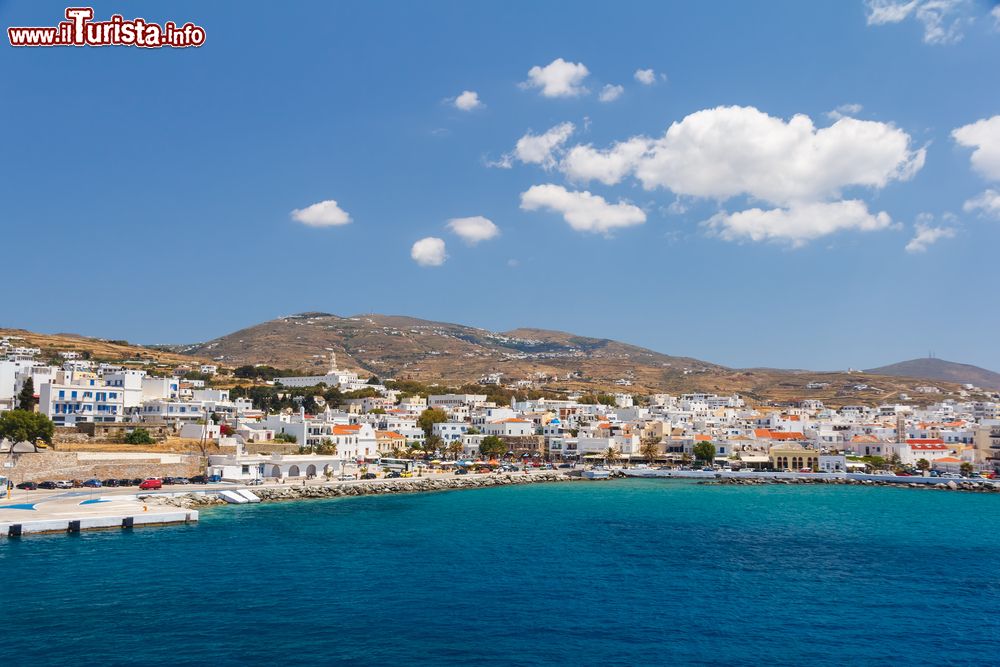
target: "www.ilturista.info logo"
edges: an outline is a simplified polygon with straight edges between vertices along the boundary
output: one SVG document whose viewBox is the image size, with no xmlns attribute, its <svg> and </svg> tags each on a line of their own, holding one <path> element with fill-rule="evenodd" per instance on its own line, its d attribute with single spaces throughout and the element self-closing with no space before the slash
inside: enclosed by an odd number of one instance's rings
<svg viewBox="0 0 1000 667">
<path fill-rule="evenodd" d="M 95 11 L 89 7 L 70 7 L 65 10 L 66 21 L 61 21 L 56 27 L 11 27 L 7 29 L 10 45 L 17 47 L 93 46 L 132 46 L 146 48 L 170 47 L 174 48 L 201 47 L 207 38 L 205 29 L 190 22 L 180 26 L 170 20 L 162 25 L 148 22 L 142 18 L 127 20 L 120 15 L 112 15 L 108 21 L 92 21 Z"/>
</svg>

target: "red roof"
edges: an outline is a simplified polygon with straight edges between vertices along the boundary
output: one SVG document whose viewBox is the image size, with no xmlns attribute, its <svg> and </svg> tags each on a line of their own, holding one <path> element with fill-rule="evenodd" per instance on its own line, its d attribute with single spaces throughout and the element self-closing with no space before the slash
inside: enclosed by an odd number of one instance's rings
<svg viewBox="0 0 1000 667">
<path fill-rule="evenodd" d="M 943 445 L 944 441 L 941 439 L 907 439 L 906 443 L 910 445 Z"/>
</svg>

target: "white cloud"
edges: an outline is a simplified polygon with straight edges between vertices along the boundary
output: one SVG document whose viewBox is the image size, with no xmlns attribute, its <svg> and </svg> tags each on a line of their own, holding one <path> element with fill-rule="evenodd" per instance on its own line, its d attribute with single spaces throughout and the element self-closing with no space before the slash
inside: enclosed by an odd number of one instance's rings
<svg viewBox="0 0 1000 667">
<path fill-rule="evenodd" d="M 911 15 L 918 5 L 918 0 L 911 0 L 907 2 L 900 2 L 893 0 L 868 0 L 867 4 L 868 10 L 867 25 L 881 25 L 889 23 L 897 23 L 902 21 Z"/>
<path fill-rule="evenodd" d="M 827 112 L 826 115 L 830 119 L 835 121 L 845 117 L 850 117 L 855 116 L 862 111 L 863 107 L 861 104 L 853 103 L 839 105 L 833 110 Z"/>
<path fill-rule="evenodd" d="M 991 15 L 995 21 L 994 29 L 1000 30 L 1000 5 L 996 5 L 991 11 Z"/>
<path fill-rule="evenodd" d="M 460 110 L 465 111 L 472 111 L 486 106 L 480 100 L 477 92 L 465 90 L 453 100 L 454 106 Z"/>
<path fill-rule="evenodd" d="M 521 194 L 521 209 L 529 211 L 547 209 L 561 214 L 570 227 L 577 231 L 608 234 L 616 228 L 627 227 L 644 223 L 647 215 L 637 206 L 624 202 L 613 204 L 609 203 L 602 197 L 586 191 L 581 192 L 569 191 L 560 185 L 546 184 L 533 186 Z"/>
<path fill-rule="evenodd" d="M 415 242 L 411 249 L 411 257 L 419 266 L 430 267 L 439 266 L 443 264 L 447 257 L 446 252 L 446 248 L 444 240 L 436 237 L 426 237 Z"/>
<path fill-rule="evenodd" d="M 656 72 L 652 69 L 637 69 L 634 74 L 635 81 L 647 86 L 652 85 L 656 82 Z"/>
<path fill-rule="evenodd" d="M 558 58 L 544 67 L 534 66 L 528 72 L 529 79 L 520 85 L 524 88 L 538 88 L 543 96 L 552 98 L 559 97 L 573 97 L 588 93 L 587 89 L 582 84 L 583 80 L 589 75 L 589 70 L 581 63 L 574 63 Z"/>
<path fill-rule="evenodd" d="M 575 130 L 574 124 L 570 122 L 565 122 L 551 128 L 541 135 L 536 135 L 528 132 L 518 140 L 513 152 L 504 154 L 499 161 L 491 163 L 489 165 L 504 168 L 511 168 L 515 159 L 527 164 L 537 164 L 548 170 L 556 165 L 556 155 Z"/>
<path fill-rule="evenodd" d="M 952 136 L 958 144 L 975 149 L 970 157 L 973 169 L 989 180 L 1000 181 L 1000 114 L 987 119 L 983 119 L 956 129 L 952 132 Z"/>
<path fill-rule="evenodd" d="M 606 84 L 602 89 L 599 95 L 599 101 L 604 102 L 610 102 L 616 100 L 623 94 L 625 88 L 621 85 Z"/>
<path fill-rule="evenodd" d="M 968 17 L 972 0 L 868 0 L 866 4 L 868 9 L 867 21 L 868 25 L 881 25 L 901 22 L 912 16 L 922 24 L 924 29 L 923 42 L 930 44 L 945 44 L 957 42 L 963 38 L 962 28 L 964 23 L 971 21 Z"/>
<path fill-rule="evenodd" d="M 978 212 L 985 216 L 994 218 L 1000 220 L 1000 191 L 992 189 L 988 189 L 976 197 L 965 202 L 963 208 L 967 212 Z"/>
<path fill-rule="evenodd" d="M 303 209 L 294 209 L 290 214 L 292 219 L 308 226 L 318 227 L 337 226 L 346 225 L 352 221 L 350 215 L 339 207 L 336 200 L 325 200 L 309 206 Z"/>
<path fill-rule="evenodd" d="M 933 219 L 931 215 L 922 214 L 915 225 L 915 236 L 905 245 L 905 250 L 910 253 L 921 253 L 926 252 L 929 247 L 940 240 L 954 238 L 956 234 L 956 230 L 951 227 L 938 227 L 932 226 L 929 222 Z"/>
<path fill-rule="evenodd" d="M 734 213 L 720 212 L 704 223 L 722 239 L 730 241 L 777 241 L 790 243 L 794 247 L 801 246 L 811 240 L 844 230 L 873 231 L 887 229 L 892 223 L 890 216 L 884 212 L 873 214 L 869 212 L 865 203 L 857 199 L 837 202 L 798 204 L 786 209 L 763 210 L 755 208 Z"/>
<path fill-rule="evenodd" d="M 603 151 L 588 146 L 572 148 L 561 166 L 575 180 L 594 178 L 613 185 L 632 172 L 647 190 L 663 187 L 681 195 L 721 199 L 746 195 L 782 206 L 797 202 L 810 202 L 839 196 L 841 189 L 851 186 L 883 187 L 893 180 L 907 180 L 924 165 L 925 149 L 912 150 L 909 135 L 889 124 L 845 118 L 826 128 L 816 129 L 808 116 L 796 115 L 787 122 L 750 107 L 719 107 L 696 112 L 671 125 L 663 137 L 653 140 L 637 136 Z"/>
<path fill-rule="evenodd" d="M 646 138 L 637 137 L 614 145 L 608 150 L 595 149 L 592 145 L 577 145 L 568 151 L 560 164 L 560 169 L 572 180 L 578 182 L 587 182 L 593 179 L 608 185 L 617 184 L 633 170 L 649 148 L 649 142 Z"/>
<path fill-rule="evenodd" d="M 492 221 L 485 217 L 481 216 L 472 216 L 474 217 L 453 218 L 448 221 L 447 226 L 449 229 L 460 237 L 469 245 L 474 245 L 480 242 L 494 238 L 499 235 L 499 229 Z"/>
</svg>

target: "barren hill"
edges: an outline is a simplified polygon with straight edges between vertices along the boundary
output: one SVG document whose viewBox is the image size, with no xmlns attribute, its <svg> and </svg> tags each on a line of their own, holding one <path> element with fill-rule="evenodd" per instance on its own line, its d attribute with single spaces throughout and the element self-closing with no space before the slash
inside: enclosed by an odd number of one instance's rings
<svg viewBox="0 0 1000 667">
<path fill-rule="evenodd" d="M 900 393 L 912 393 L 919 381 L 889 376 L 839 372 L 826 373 L 772 369 L 733 369 L 684 356 L 673 356 L 611 340 L 579 336 L 565 332 L 528 328 L 502 332 L 408 317 L 371 314 L 343 317 L 326 313 L 310 312 L 278 318 L 201 344 L 185 347 L 182 352 L 215 359 L 224 365 L 265 364 L 316 375 L 328 368 L 330 352 L 337 354 L 337 365 L 385 378 L 412 379 L 452 386 L 475 382 L 488 374 L 501 373 L 505 385 L 522 379 L 553 390 L 622 391 L 639 393 L 704 391 L 724 393 L 737 392 L 752 400 L 796 401 L 813 397 L 833 406 L 899 400 Z M 955 395 L 960 387 L 947 382 L 938 383 L 945 395 Z"/>
<path fill-rule="evenodd" d="M 891 376 L 897 376 L 947 382 L 961 384 L 970 384 L 987 389 L 1000 390 L 1000 373 L 967 364 L 957 363 L 935 358 L 918 358 L 872 369 L 867 372 Z"/>
<path fill-rule="evenodd" d="M 608 384 L 659 380 L 664 373 L 702 372 L 723 367 L 684 357 L 674 357 L 610 340 L 577 336 L 561 332 L 531 329 L 497 332 L 455 324 L 430 321 L 407 317 L 370 314 L 344 317 L 323 313 L 305 313 L 272 320 L 184 350 L 185 353 L 209 356 L 227 365 L 262 364 L 314 373 L 327 369 L 331 351 L 337 355 L 337 365 L 385 377 L 409 378 L 450 383 L 474 382 L 490 373 L 502 373 L 505 382 L 513 379 L 550 378 L 565 382 L 576 380 Z"/>
<path fill-rule="evenodd" d="M 66 333 L 50 334 L 37 333 L 20 329 L 8 329 L 0 328 L 0 337 L 10 337 L 12 345 L 16 347 L 32 347 L 40 349 L 43 357 L 56 358 L 59 352 L 77 352 L 86 357 L 95 361 L 120 362 L 131 361 L 141 365 L 153 364 L 171 368 L 179 365 L 199 363 L 208 359 L 195 359 L 174 352 L 130 343 L 123 340 L 109 340 Z"/>
</svg>

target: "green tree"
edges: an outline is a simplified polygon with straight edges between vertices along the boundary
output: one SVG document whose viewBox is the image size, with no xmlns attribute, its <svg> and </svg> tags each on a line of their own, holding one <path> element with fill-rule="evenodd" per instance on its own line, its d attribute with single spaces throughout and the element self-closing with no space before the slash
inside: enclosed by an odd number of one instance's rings
<svg viewBox="0 0 1000 667">
<path fill-rule="evenodd" d="M 965 477 L 971 476 L 974 471 L 974 468 L 972 464 L 968 462 L 963 462 L 960 466 L 960 474 Z"/>
<path fill-rule="evenodd" d="M 445 442 L 439 436 L 431 434 L 425 439 L 423 448 L 426 455 L 431 455 L 441 449 Z"/>
<path fill-rule="evenodd" d="M 507 451 L 507 445 L 497 436 L 491 435 L 483 438 L 479 447 L 480 454 L 484 457 L 502 457 Z"/>
<path fill-rule="evenodd" d="M 640 453 L 649 463 L 653 463 L 659 455 L 660 448 L 658 439 L 654 438 L 648 438 L 642 442 L 640 449 Z"/>
<path fill-rule="evenodd" d="M 448 420 L 447 414 L 444 410 L 437 408 L 430 408 L 423 411 L 418 418 L 417 425 L 424 430 L 426 436 L 431 437 L 434 423 L 442 423 Z"/>
<path fill-rule="evenodd" d="M 0 413 L 0 439 L 6 438 L 14 442 L 28 441 L 33 443 L 40 440 L 50 444 L 54 433 L 54 423 L 44 414 L 18 409 Z"/>
<path fill-rule="evenodd" d="M 132 430 L 124 437 L 124 441 L 126 444 L 139 445 L 152 444 L 156 441 L 154 439 L 147 429 L 139 427 Z"/>
<path fill-rule="evenodd" d="M 926 471 L 930 469 L 930 463 L 928 460 L 921 458 L 916 463 L 916 468 L 922 471 Z"/>
<path fill-rule="evenodd" d="M 25 381 L 18 395 L 18 409 L 29 412 L 33 412 L 37 403 L 37 400 L 34 395 L 34 386 L 32 377 L 29 376 Z"/>
<path fill-rule="evenodd" d="M 455 440 L 450 443 L 447 448 L 448 454 L 456 461 L 463 452 L 463 446 L 460 440 Z"/>
<path fill-rule="evenodd" d="M 716 450 L 715 446 L 710 441 L 700 441 L 693 447 L 693 452 L 697 460 L 710 464 L 714 461 Z"/>
<path fill-rule="evenodd" d="M 614 446 L 610 446 L 604 453 L 606 465 L 612 466 L 620 460 L 621 456 L 621 452 Z"/>
</svg>

